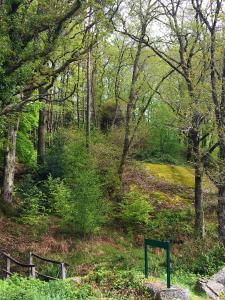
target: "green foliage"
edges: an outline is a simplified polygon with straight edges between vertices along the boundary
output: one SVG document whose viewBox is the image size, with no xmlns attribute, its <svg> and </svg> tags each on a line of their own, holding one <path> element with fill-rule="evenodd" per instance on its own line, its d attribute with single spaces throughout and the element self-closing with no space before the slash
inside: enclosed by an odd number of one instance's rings
<svg viewBox="0 0 225 300">
<path fill-rule="evenodd" d="M 93 155 L 95 159 L 98 172 L 100 176 L 101 184 L 101 188 L 105 197 L 113 201 L 121 200 L 122 192 L 121 181 L 118 174 L 118 169 L 120 157 L 121 154 L 119 149 L 114 145 L 112 144 L 111 135 L 106 136 L 97 132 L 95 136 L 95 140 L 91 146 L 91 155 Z"/>
<path fill-rule="evenodd" d="M 149 221 L 149 215 L 153 210 L 152 206 L 150 205 L 148 197 L 137 191 L 133 192 L 126 193 L 123 200 L 121 204 L 120 203 L 121 211 L 121 218 L 124 223 L 132 227 L 137 225 L 140 224 L 146 225 Z"/>
<path fill-rule="evenodd" d="M 182 138 L 175 128 L 176 121 L 176 117 L 166 104 L 158 101 L 152 104 L 150 108 L 150 122 L 144 125 L 150 127 L 146 131 L 146 135 L 145 140 L 140 150 L 137 152 L 136 157 L 141 160 L 147 160 L 153 162 L 158 162 L 171 163 L 176 164 L 183 161 L 184 152 L 185 146 L 181 138 Z M 173 120 L 173 127 L 168 125 L 168 120 Z"/>
<path fill-rule="evenodd" d="M 166 209 L 159 211 L 158 211 L 149 223 L 148 227 L 148 231 L 154 236 L 159 238 L 179 240 L 182 236 L 189 236 L 194 233 L 193 232 L 193 228 L 192 224 L 193 216 L 191 211 L 186 209 L 187 210 L 171 210 Z"/>
<path fill-rule="evenodd" d="M 121 126 L 124 121 L 124 114 L 123 110 L 122 103 L 119 102 L 117 108 L 115 101 L 108 100 L 108 101 L 103 104 L 101 111 L 101 117 L 100 115 L 101 122 L 100 120 L 101 126 L 101 130 L 106 131 L 104 132 L 109 131 L 113 124 L 115 127 Z"/>
<path fill-rule="evenodd" d="M 217 272 L 218 272 L 218 270 L 224 266 L 225 266 L 225 254 L 224 249 L 220 244 L 216 244 L 213 248 L 208 251 L 202 251 L 198 254 L 200 254 L 195 260 L 191 266 L 189 266 L 191 271 L 198 274 L 205 275 L 212 275 Z"/>
<path fill-rule="evenodd" d="M 50 212 L 58 216 L 65 216 L 70 210 L 69 200 L 71 196 L 71 190 L 66 185 L 64 181 L 59 178 L 54 178 L 50 175 L 48 178 L 48 180 L 44 183 L 44 187 L 46 191 L 48 204 L 47 205 Z M 45 204 L 46 206 L 46 201 Z"/>
<path fill-rule="evenodd" d="M 17 156 L 20 162 L 24 163 L 28 166 L 30 166 L 34 167 L 36 163 L 36 151 L 33 143 L 31 139 L 31 133 L 33 129 L 37 128 L 38 124 L 38 114 L 39 104 L 32 104 L 27 107 L 26 112 L 23 112 L 20 116 L 20 124 L 17 136 Z"/>
<path fill-rule="evenodd" d="M 99 287 L 104 289 L 104 295 L 108 300 L 108 298 L 113 299 L 150 299 L 150 295 L 144 285 L 144 278 L 143 274 L 135 271 L 129 271 L 109 270 L 102 268 L 98 268 L 100 269 L 94 271 L 89 274 L 87 278 L 88 282 L 93 282 L 99 286 Z"/>
<path fill-rule="evenodd" d="M 57 187 L 57 183 L 51 182 L 50 189 L 54 186 L 55 191 L 50 192 L 56 206 L 55 209 L 58 215 L 61 215 L 64 224 L 64 228 L 69 228 L 69 230 L 82 234 L 89 234 L 95 232 L 101 224 L 103 220 L 103 215 L 108 204 L 102 200 L 102 190 L 100 177 L 97 171 L 95 160 L 87 150 L 85 144 L 85 139 L 83 135 L 78 132 L 69 131 L 68 135 L 65 131 L 61 131 L 56 138 L 53 147 L 54 151 L 50 153 L 47 160 L 47 165 L 54 178 L 56 175 L 65 179 L 61 184 L 61 188 Z M 61 199 L 58 194 L 60 189 Z"/>
<path fill-rule="evenodd" d="M 17 188 L 16 193 L 20 200 L 17 211 L 17 219 L 19 223 L 32 225 L 32 232 L 36 237 L 47 232 L 48 228 L 47 218 L 46 202 L 44 199 L 46 199 L 46 195 L 42 191 L 41 189 L 35 181 L 30 175 L 26 175 L 23 180 Z"/>
<path fill-rule="evenodd" d="M 16 276 L 14 276 L 9 279 L 5 281 L 0 281 L 0 299 L 3 300 L 75 300 L 77 299 L 84 300 L 88 298 L 91 299 L 98 299 L 99 294 L 98 291 L 94 290 L 91 286 L 87 284 L 83 286 L 75 286 L 74 283 L 69 280 L 61 281 L 52 281 L 48 283 L 41 281 L 37 280 L 20 278 Z"/>
<path fill-rule="evenodd" d="M 50 149 L 48 149 L 46 157 L 46 169 L 43 171 L 46 173 L 50 173 L 53 177 L 54 178 L 62 178 L 64 175 L 64 165 L 63 167 L 64 161 L 63 163 L 64 155 L 64 147 L 67 143 L 71 143 L 71 141 L 73 138 L 69 132 L 66 134 L 61 131 L 60 133 L 55 135 L 53 143 Z"/>
<path fill-rule="evenodd" d="M 66 217 L 66 223 L 70 224 L 77 233 L 87 234 L 94 232 L 100 224 L 102 220 L 104 206 L 104 202 L 102 200 L 102 196 L 99 176 L 97 172 L 95 162 L 88 152 L 85 146 L 85 140 L 81 138 L 71 142 L 70 144 L 65 145 L 64 149 L 63 168 L 64 168 L 65 180 L 71 190 L 70 204 L 71 206 L 71 212 Z"/>
</svg>

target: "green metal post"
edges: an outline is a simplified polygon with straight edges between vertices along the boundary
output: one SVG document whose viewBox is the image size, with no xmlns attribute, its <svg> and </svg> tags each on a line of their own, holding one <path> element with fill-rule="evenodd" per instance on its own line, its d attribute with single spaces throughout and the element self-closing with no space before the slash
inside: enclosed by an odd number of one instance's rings
<svg viewBox="0 0 225 300">
<path fill-rule="evenodd" d="M 166 257 L 167 271 L 167 288 L 170 288 L 171 286 L 171 277 L 170 262 L 170 244 L 169 241 L 166 249 L 166 253 L 167 259 Z"/>
<path fill-rule="evenodd" d="M 144 241 L 144 248 L 145 262 L 145 278 L 148 278 L 148 256 L 147 247 L 147 243 L 148 242 Z"/>
</svg>

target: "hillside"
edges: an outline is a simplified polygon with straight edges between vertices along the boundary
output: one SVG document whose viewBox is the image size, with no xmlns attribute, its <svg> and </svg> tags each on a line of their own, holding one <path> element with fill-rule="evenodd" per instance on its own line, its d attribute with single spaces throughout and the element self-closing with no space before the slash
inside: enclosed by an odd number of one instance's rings
<svg viewBox="0 0 225 300">
<path fill-rule="evenodd" d="M 154 300 L 185 300 L 192 299 L 223 298 L 225 293 L 225 111 L 224 0 L 50 0 L 0 0 L 0 300 Z M 150 278 L 146 279 L 149 246 L 149 264 Z M 170 261 L 172 274 L 172 289 L 170 283 Z"/>
<path fill-rule="evenodd" d="M 37 228 L 27 225 L 20 225 L 2 216 L 0 224 L 0 240 L 3 250 L 12 254 L 24 261 L 28 261 L 28 252 L 32 251 L 43 256 L 67 261 L 71 266 L 69 270 L 69 276 L 87 276 L 89 282 L 104 292 L 120 295 L 118 299 L 134 295 L 130 288 L 125 288 L 123 282 L 130 272 L 135 276 L 141 276 L 144 270 L 143 239 L 146 235 L 141 227 L 132 233 L 121 231 L 118 224 L 110 224 L 99 232 L 93 237 L 81 239 L 61 232 L 57 218 L 47 220 L 41 227 Z M 216 253 L 210 254 L 214 244 L 212 228 L 216 228 L 216 220 L 212 218 L 212 214 L 206 216 L 210 222 L 209 228 L 212 238 L 208 239 L 200 247 L 192 241 L 193 189 L 193 170 L 188 167 L 182 167 L 170 165 L 143 163 L 137 162 L 128 166 L 124 174 L 124 184 L 127 191 L 137 192 L 146 194 L 152 207 L 150 215 L 150 233 L 146 237 L 172 241 L 172 280 L 173 284 L 184 285 L 193 290 L 197 279 L 201 275 L 196 275 L 199 271 L 205 275 L 211 272 L 210 266 L 201 266 L 201 261 L 208 256 L 213 260 L 217 259 Z M 161 251 L 153 250 L 153 260 L 151 257 L 151 276 L 165 281 L 164 255 Z M 213 189 L 211 183 L 205 177 L 205 190 Z M 43 266 L 44 270 L 50 275 L 55 275 L 55 270 L 50 269 Z M 121 280 L 121 288 L 114 286 L 114 280 Z M 192 247 L 192 258 L 187 254 Z M 201 299 L 201 297 L 193 295 L 193 299 Z M 141 299 L 139 295 L 134 299 Z"/>
</svg>

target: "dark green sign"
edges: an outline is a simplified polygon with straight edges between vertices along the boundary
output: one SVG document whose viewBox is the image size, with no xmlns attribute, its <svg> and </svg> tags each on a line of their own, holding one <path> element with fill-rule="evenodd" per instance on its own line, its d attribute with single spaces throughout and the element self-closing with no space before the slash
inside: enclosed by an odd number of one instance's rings
<svg viewBox="0 0 225 300">
<path fill-rule="evenodd" d="M 152 247 L 153 248 L 158 248 L 165 249 L 166 251 L 166 262 L 167 280 L 167 288 L 170 288 L 171 286 L 171 281 L 170 276 L 171 278 L 170 263 L 170 243 L 168 242 L 159 241 L 157 240 L 145 239 L 144 241 L 144 245 L 145 263 L 145 277 L 148 278 L 148 272 L 149 268 L 148 263 L 148 246 Z"/>
</svg>

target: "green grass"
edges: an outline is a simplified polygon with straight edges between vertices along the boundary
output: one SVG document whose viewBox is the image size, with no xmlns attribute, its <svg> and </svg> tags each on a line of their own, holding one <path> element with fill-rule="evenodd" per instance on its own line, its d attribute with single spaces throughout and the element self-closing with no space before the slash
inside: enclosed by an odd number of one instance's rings
<svg viewBox="0 0 225 300">
<path fill-rule="evenodd" d="M 78 251 L 75 250 L 70 256 L 69 260 L 71 265 L 74 265 L 74 272 L 78 275 L 86 276 L 90 284 L 97 284 L 100 289 L 107 290 L 110 295 L 112 295 L 116 285 L 121 281 L 121 292 L 123 285 L 123 278 L 127 276 L 131 276 L 130 273 L 135 274 L 142 280 L 141 278 L 144 274 L 144 255 L 143 246 L 136 246 L 132 244 L 130 239 L 126 239 L 123 235 L 114 232 L 112 233 L 113 237 L 109 234 L 108 238 L 96 239 L 89 242 L 81 241 L 77 244 Z M 191 260 L 186 257 L 185 266 L 180 264 L 183 255 L 187 254 L 185 251 L 186 246 L 180 246 L 179 254 L 177 258 L 177 246 L 172 246 L 172 273 L 171 275 L 172 285 L 186 287 L 190 290 L 192 300 L 208 299 L 204 296 L 195 292 L 195 285 L 198 278 L 202 276 L 194 273 L 188 269 Z M 149 265 L 150 275 L 153 280 L 160 280 L 166 282 L 166 262 L 165 252 L 162 250 L 152 250 L 149 251 Z M 195 252 L 194 254 L 197 260 L 197 255 Z M 140 286 L 136 288 L 140 291 Z"/>
</svg>

